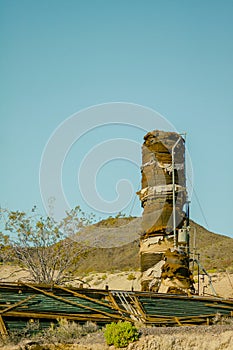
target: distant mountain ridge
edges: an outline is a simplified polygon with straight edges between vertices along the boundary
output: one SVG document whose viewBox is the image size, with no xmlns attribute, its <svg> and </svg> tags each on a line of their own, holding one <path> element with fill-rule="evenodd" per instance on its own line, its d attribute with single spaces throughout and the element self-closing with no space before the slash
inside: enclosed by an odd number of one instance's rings
<svg viewBox="0 0 233 350">
<path fill-rule="evenodd" d="M 97 237 L 101 235 L 102 230 L 104 227 L 104 236 L 106 240 L 110 237 L 116 236 L 115 247 L 107 248 L 91 248 L 85 259 L 80 264 L 78 271 L 81 272 L 89 272 L 94 271 L 98 272 L 113 271 L 136 270 L 140 270 L 139 251 L 139 241 L 141 230 L 141 217 L 125 217 L 121 218 L 111 218 L 101 221 L 96 224 L 90 226 L 85 229 L 88 234 L 93 237 Z M 196 231 L 196 244 L 197 252 L 200 253 L 200 260 L 203 266 L 208 270 L 213 269 L 220 270 L 233 269 L 233 238 L 211 232 L 193 221 L 191 221 L 190 244 L 191 251 L 193 251 L 194 232 Z M 122 238 L 122 231 L 126 236 L 126 243 L 117 240 L 119 233 Z M 130 242 L 130 237 L 132 237 L 133 242 Z"/>
</svg>

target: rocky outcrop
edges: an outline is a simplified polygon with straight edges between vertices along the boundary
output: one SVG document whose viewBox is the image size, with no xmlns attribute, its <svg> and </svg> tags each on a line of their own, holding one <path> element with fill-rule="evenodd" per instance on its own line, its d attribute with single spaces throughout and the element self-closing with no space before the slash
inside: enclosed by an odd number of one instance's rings
<svg viewBox="0 0 233 350">
<path fill-rule="evenodd" d="M 185 157 L 185 141 L 180 135 L 174 132 L 167 132 L 156 130 L 146 134 L 142 148 L 142 165 L 141 170 L 142 174 L 141 185 L 141 189 L 138 193 L 143 208 L 142 223 L 142 229 L 143 233 L 140 242 L 140 257 L 142 277 L 141 285 L 143 290 L 174 292 L 176 293 L 181 290 L 187 290 L 191 287 L 193 282 L 191 274 L 189 270 L 189 262 L 186 253 L 188 244 L 186 225 L 186 215 L 183 210 L 186 200 Z M 175 193 L 175 214 L 173 214 L 173 208 L 174 204 L 173 199 Z M 169 263 L 172 259 L 177 261 L 175 265 Z M 183 243 L 179 238 L 179 233 L 183 235 Z M 179 231 L 182 227 L 184 231 Z"/>
</svg>

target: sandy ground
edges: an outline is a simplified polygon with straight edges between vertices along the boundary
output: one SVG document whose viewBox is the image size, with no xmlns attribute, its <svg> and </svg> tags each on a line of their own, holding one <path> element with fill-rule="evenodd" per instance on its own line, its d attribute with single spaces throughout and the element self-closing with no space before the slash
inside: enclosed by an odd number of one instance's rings
<svg viewBox="0 0 233 350">
<path fill-rule="evenodd" d="M 103 289 L 107 286 L 111 290 L 140 290 L 140 279 L 141 273 L 138 271 L 126 271 L 128 272 L 105 273 L 91 273 L 84 276 L 80 276 L 80 279 L 84 282 L 83 286 L 92 288 Z M 233 298 L 233 273 L 223 272 L 211 274 L 212 284 L 217 294 L 218 295 L 225 298 Z M 0 282 L 16 282 L 20 280 L 24 280 L 29 276 L 25 271 L 21 271 L 17 266 L 0 265 Z M 207 294 L 213 294 L 213 290 L 209 284 L 209 280 L 206 275 L 204 278 L 200 275 L 200 285 L 199 287 L 200 295 Z M 71 284 L 77 287 L 80 285 L 80 281 L 74 280 Z M 195 275 L 195 281 L 197 278 Z M 196 288 L 197 290 L 197 283 Z"/>
</svg>

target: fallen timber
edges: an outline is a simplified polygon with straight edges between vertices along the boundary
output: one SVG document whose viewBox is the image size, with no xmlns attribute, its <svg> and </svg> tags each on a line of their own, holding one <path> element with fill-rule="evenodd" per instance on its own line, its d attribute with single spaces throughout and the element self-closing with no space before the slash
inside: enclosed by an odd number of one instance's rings
<svg viewBox="0 0 233 350">
<path fill-rule="evenodd" d="M 22 329 L 30 322 L 39 321 L 41 329 L 48 327 L 52 322 L 56 323 L 59 319 L 64 318 L 81 323 L 88 321 L 93 321 L 100 325 L 125 320 L 132 322 L 138 321 L 146 325 L 163 326 L 209 324 L 217 314 L 229 317 L 233 317 L 233 299 L 226 299 L 215 297 L 188 296 L 175 294 L 167 294 L 150 292 L 128 291 L 101 289 L 70 288 L 55 285 L 51 286 L 39 285 L 20 283 L 2 283 L 0 286 L 0 332 L 3 337 L 9 332 Z"/>
</svg>

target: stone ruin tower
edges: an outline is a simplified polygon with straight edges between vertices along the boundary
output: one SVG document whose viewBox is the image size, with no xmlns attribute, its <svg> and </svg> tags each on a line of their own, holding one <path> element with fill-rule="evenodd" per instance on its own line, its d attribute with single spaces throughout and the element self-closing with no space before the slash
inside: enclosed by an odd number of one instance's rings
<svg viewBox="0 0 233 350">
<path fill-rule="evenodd" d="M 193 290 L 193 280 L 192 275 L 189 269 L 189 240 L 188 227 L 189 223 L 188 214 L 183 211 L 187 205 L 186 179 L 185 176 L 185 141 L 180 135 L 174 132 L 167 132 L 155 130 L 146 134 L 142 148 L 142 165 L 141 170 L 142 174 L 141 185 L 141 189 L 138 193 L 143 208 L 142 223 L 142 227 L 143 233 L 140 240 L 140 257 L 142 277 L 141 284 L 142 291 L 151 291 L 169 293 L 176 293 L 183 294 Z"/>
</svg>

